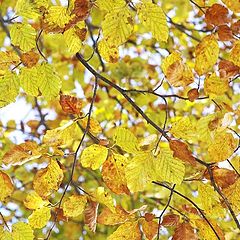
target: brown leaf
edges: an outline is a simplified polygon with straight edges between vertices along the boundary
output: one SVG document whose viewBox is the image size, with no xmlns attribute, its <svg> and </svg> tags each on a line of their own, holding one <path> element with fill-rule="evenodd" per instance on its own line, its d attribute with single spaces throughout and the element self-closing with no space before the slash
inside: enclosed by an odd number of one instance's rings
<svg viewBox="0 0 240 240">
<path fill-rule="evenodd" d="M 222 5 L 218 4 L 214 4 L 209 8 L 207 10 L 205 16 L 205 20 L 208 25 L 218 26 L 226 23 L 230 21 L 230 19 L 228 17 L 228 9 Z"/>
<path fill-rule="evenodd" d="M 63 110 L 64 111 L 69 114 L 76 114 L 81 115 L 82 113 L 81 111 L 83 106 L 83 102 L 82 100 L 77 98 L 73 96 L 67 95 L 62 95 L 61 93 L 60 98 L 60 103 Z"/>
<path fill-rule="evenodd" d="M 9 164 L 13 166 L 20 165 L 21 165 L 27 162 L 38 158 L 41 157 L 41 153 L 37 150 L 38 148 L 38 146 L 36 142 L 31 142 L 29 141 L 18 145 L 16 145 L 13 147 L 4 155 L 2 160 L 4 164 Z"/>
<path fill-rule="evenodd" d="M 196 100 L 199 96 L 199 94 L 198 89 L 194 88 L 190 90 L 189 90 L 187 94 L 187 95 L 189 99 L 189 101 L 194 102 L 194 100 Z"/>
<path fill-rule="evenodd" d="M 158 230 L 158 223 L 154 221 L 146 221 L 145 219 L 141 219 L 142 229 L 144 234 L 148 240 L 152 240 L 157 234 Z"/>
<path fill-rule="evenodd" d="M 77 16 L 78 20 L 78 21 L 83 20 L 85 20 L 88 16 L 90 12 L 92 5 L 89 0 L 75 0 L 74 4 L 74 8 L 72 12 L 72 14 L 75 14 Z"/>
<path fill-rule="evenodd" d="M 167 214 L 169 215 L 165 215 L 163 218 L 163 220 L 161 224 L 162 225 L 165 227 L 173 226 L 177 226 L 179 223 L 180 218 L 179 215 L 173 214 Z"/>
<path fill-rule="evenodd" d="M 84 211 L 84 221 L 85 223 L 89 228 L 92 232 L 94 232 L 96 231 L 97 219 L 97 215 L 99 203 L 89 200 L 88 203 L 88 204 Z"/>
<path fill-rule="evenodd" d="M 36 65 L 39 59 L 39 54 L 38 54 L 33 51 L 28 51 L 30 52 L 23 53 L 21 56 L 21 60 L 23 64 L 29 68 L 30 68 Z"/>
<path fill-rule="evenodd" d="M 236 175 L 235 171 L 224 168 L 215 167 L 213 168 L 212 169 L 214 179 L 218 186 L 222 188 L 223 189 L 228 187 L 236 182 L 237 178 L 237 173 Z M 204 176 L 205 177 L 210 180 L 210 177 L 208 173 L 206 172 Z"/>
<path fill-rule="evenodd" d="M 240 20 L 238 20 L 238 21 L 232 24 L 231 28 L 234 34 L 236 35 L 240 34 Z"/>
<path fill-rule="evenodd" d="M 182 209 L 188 213 L 190 213 L 194 214 L 199 215 L 199 213 L 197 209 L 193 207 L 186 204 L 185 204 L 181 206 Z"/>
<path fill-rule="evenodd" d="M 188 145 L 185 143 L 178 140 L 170 140 L 169 144 L 170 148 L 174 153 L 173 156 L 178 158 L 185 162 L 187 162 L 192 165 L 195 166 L 196 166 L 196 162 L 194 157 L 193 157 L 191 152 L 188 148 Z"/>
<path fill-rule="evenodd" d="M 155 217 L 155 215 L 151 213 L 145 213 L 145 216 L 144 217 L 147 222 L 148 222 L 152 221 Z"/>
<path fill-rule="evenodd" d="M 226 60 L 222 60 L 219 62 L 218 69 L 219 67 L 220 77 L 223 78 L 228 78 L 236 76 L 240 71 L 240 68 L 233 63 L 233 62 Z"/>
<path fill-rule="evenodd" d="M 175 230 L 172 240 L 190 240 L 188 239 L 194 240 L 198 240 L 198 238 L 196 234 L 195 232 L 194 234 L 194 229 L 192 227 L 189 223 L 183 223 L 179 225 Z"/>
<path fill-rule="evenodd" d="M 230 27 L 226 25 L 220 25 L 218 28 L 218 36 L 220 41 L 228 41 L 233 40 L 233 36 L 232 31 Z"/>
</svg>

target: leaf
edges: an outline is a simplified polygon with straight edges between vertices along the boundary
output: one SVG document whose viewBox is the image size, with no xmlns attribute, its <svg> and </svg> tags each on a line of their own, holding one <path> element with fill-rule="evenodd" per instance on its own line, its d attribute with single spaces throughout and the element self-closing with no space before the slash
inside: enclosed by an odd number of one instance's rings
<svg viewBox="0 0 240 240">
<path fill-rule="evenodd" d="M 105 40 L 101 40 L 98 44 L 98 50 L 101 55 L 105 61 L 109 62 L 110 63 L 117 63 L 119 59 L 119 52 L 117 47 L 113 46 L 109 46 L 107 41 Z"/>
<path fill-rule="evenodd" d="M 90 133 L 95 134 L 103 133 L 102 132 L 103 130 L 100 124 L 96 119 L 90 118 L 89 127 L 89 129 Z M 79 121 L 82 126 L 82 127 L 86 129 L 88 120 L 88 118 L 83 118 L 85 119 L 82 119 Z"/>
<path fill-rule="evenodd" d="M 228 41 L 233 40 L 234 37 L 232 31 L 230 27 L 226 25 L 220 25 L 218 28 L 218 36 L 220 41 Z"/>
<path fill-rule="evenodd" d="M 37 209 L 28 217 L 29 223 L 30 226 L 34 229 L 40 229 L 44 227 L 45 227 L 51 216 L 51 209 L 48 207 L 44 207 Z"/>
<path fill-rule="evenodd" d="M 102 10 L 105 10 L 109 12 L 113 9 L 116 8 L 120 8 L 125 6 L 125 1 L 123 0 L 110 0 L 106 2 L 105 0 L 96 0 L 96 3 L 98 7 Z"/>
<path fill-rule="evenodd" d="M 39 54 L 38 54 L 33 51 L 28 51 L 30 52 L 23 53 L 21 56 L 21 60 L 23 64 L 29 68 L 30 68 L 36 65 L 39 59 Z"/>
<path fill-rule="evenodd" d="M 155 179 L 155 170 L 157 171 L 154 165 L 155 160 L 152 154 L 153 153 L 145 152 L 141 152 L 138 154 L 133 158 L 131 160 L 127 166 L 126 167 L 125 171 L 127 183 L 127 186 L 131 192 L 143 191 L 151 181 Z"/>
<path fill-rule="evenodd" d="M 67 146 L 71 146 L 74 140 L 79 138 L 80 135 L 81 137 L 81 132 L 78 127 L 76 122 L 70 121 L 68 122 L 62 126 L 51 130 L 47 130 L 46 134 L 44 135 L 43 142 L 48 145 L 51 146 L 58 146 L 62 147 Z"/>
<path fill-rule="evenodd" d="M 230 203 L 234 212 L 237 214 L 239 214 L 240 212 L 240 204 L 239 200 L 240 190 L 240 179 L 238 179 L 235 183 L 231 185 L 227 188 L 223 190 L 223 193 Z"/>
<path fill-rule="evenodd" d="M 179 52 L 175 51 L 172 52 L 172 53 L 165 58 L 163 60 L 161 66 L 162 70 L 165 75 L 167 75 L 167 71 L 169 67 L 170 66 L 176 62 L 179 61 L 183 60 L 181 58 L 181 54 Z"/>
<path fill-rule="evenodd" d="M 235 41 L 234 45 L 231 51 L 229 56 L 229 60 L 233 62 L 236 66 L 240 67 L 239 52 L 240 54 L 240 40 L 236 41 Z"/>
<path fill-rule="evenodd" d="M 214 135 L 214 137 L 208 148 L 208 152 L 209 156 L 211 162 L 220 162 L 225 160 L 231 156 L 234 152 L 237 146 L 237 141 L 233 136 L 231 133 L 228 133 L 224 131 L 222 132 L 216 132 Z"/>
<path fill-rule="evenodd" d="M 48 11 L 45 17 L 45 23 L 46 21 L 49 25 L 58 26 L 62 28 L 71 20 L 71 17 L 68 15 L 67 10 L 65 7 L 61 6 L 52 6 L 50 7 L 49 7 Z"/>
<path fill-rule="evenodd" d="M 198 74 L 198 75 L 202 75 L 208 72 L 214 65 L 217 61 L 219 52 L 219 49 L 218 44 L 214 36 L 215 35 L 209 35 L 205 37 L 204 37 L 200 43 L 197 46 L 195 50 L 196 59 L 195 60 L 195 69 Z"/>
<path fill-rule="evenodd" d="M 10 178 L 7 174 L 2 171 L 0 171 L 0 187 L 1 185 L 0 190 L 1 188 L 0 195 L 0 201 L 3 201 L 13 193 L 14 189 L 13 183 L 12 182 Z"/>
<path fill-rule="evenodd" d="M 117 194 L 129 194 L 129 189 L 128 191 L 127 184 L 125 174 L 125 168 L 127 164 L 127 158 L 122 155 L 113 153 L 113 154 L 109 156 L 105 162 L 103 163 L 102 172 L 102 176 L 103 180 L 108 188 L 113 192 Z"/>
<path fill-rule="evenodd" d="M 219 77 L 214 73 L 205 79 L 204 86 L 204 92 L 209 95 L 211 96 L 214 95 L 222 95 L 226 92 L 228 91 L 229 87 L 228 81 L 225 77 L 225 79 L 222 79 Z"/>
<path fill-rule="evenodd" d="M 162 220 L 161 225 L 165 227 L 174 226 L 178 226 L 180 221 L 180 219 L 179 215 L 173 214 L 168 214 L 163 217 L 163 222 Z"/>
<path fill-rule="evenodd" d="M 142 151 L 146 151 L 151 150 L 153 149 L 156 143 L 157 139 L 158 138 L 156 134 L 152 134 L 140 140 L 140 142 L 138 144 L 138 148 L 142 150 Z"/>
<path fill-rule="evenodd" d="M 48 100 L 58 96 L 61 86 L 61 81 L 58 75 L 55 73 L 53 68 L 52 65 L 45 63 L 44 63 L 40 65 L 37 70 L 40 77 L 39 84 L 39 89 L 43 96 Z"/>
<path fill-rule="evenodd" d="M 240 67 L 236 66 L 233 62 L 226 60 L 221 60 L 218 65 L 220 76 L 220 78 L 228 78 L 232 77 L 236 75 L 240 72 Z"/>
<path fill-rule="evenodd" d="M 168 28 L 167 24 L 166 17 L 163 11 L 159 6 L 146 0 L 141 3 L 137 5 L 137 13 L 140 20 L 144 27 L 151 32 L 154 38 L 158 41 L 162 41 L 167 42 L 168 36 Z"/>
<path fill-rule="evenodd" d="M 113 199 L 111 195 L 107 192 L 105 191 L 104 187 L 98 187 L 92 194 L 93 197 L 91 198 L 93 202 L 94 201 L 97 202 L 101 204 L 103 204 L 107 207 L 113 212 L 115 212 L 115 209 Z"/>
<path fill-rule="evenodd" d="M 65 95 L 61 94 L 60 97 L 60 104 L 63 110 L 64 111 L 69 114 L 75 114 L 82 115 L 83 102 L 82 100 L 76 97 L 68 95 Z"/>
<path fill-rule="evenodd" d="M 194 157 L 192 156 L 192 152 L 188 149 L 188 145 L 186 143 L 176 140 L 170 140 L 169 144 L 170 148 L 173 152 L 173 156 L 178 158 L 185 162 L 187 162 L 193 166 L 196 166 L 196 162 Z"/>
<path fill-rule="evenodd" d="M 108 208 L 104 208 L 99 216 L 98 215 L 97 221 L 99 224 L 108 225 L 116 225 L 121 224 L 127 221 L 134 219 L 134 215 L 128 212 L 119 205 L 117 205 L 115 209 L 115 212 L 113 212 L 109 209 Z"/>
<path fill-rule="evenodd" d="M 165 148 L 161 148 L 156 160 L 155 161 L 154 168 L 156 171 L 156 180 L 161 180 L 166 181 L 171 183 L 180 184 L 183 180 L 185 173 L 185 167 L 183 163 L 173 157 L 173 152 L 169 149 Z"/>
<path fill-rule="evenodd" d="M 97 215 L 99 203 L 89 200 L 88 203 L 88 204 L 84 211 L 84 221 L 85 223 L 89 228 L 92 232 L 94 232 L 96 231 L 97 219 Z"/>
<path fill-rule="evenodd" d="M 231 10 L 236 13 L 239 13 L 240 11 L 240 6 L 238 1 L 232 0 L 222 0 L 223 3 Z"/>
<path fill-rule="evenodd" d="M 31 227 L 27 224 L 23 222 L 18 222 L 12 225 L 12 236 L 13 240 L 33 240 L 34 238 L 33 231 Z"/>
<path fill-rule="evenodd" d="M 24 205 L 29 209 L 35 210 L 36 209 L 41 208 L 48 205 L 49 203 L 49 201 L 47 200 L 43 200 L 35 191 L 31 191 L 33 192 L 30 192 L 27 196 L 24 201 Z"/>
<path fill-rule="evenodd" d="M 82 43 L 74 28 L 72 28 L 68 29 L 68 30 L 64 32 L 63 36 L 67 45 L 68 49 L 68 51 L 71 53 L 69 54 L 74 54 L 80 51 L 81 47 L 82 47 Z"/>
<path fill-rule="evenodd" d="M 16 97 L 18 96 L 19 90 L 19 81 L 18 76 L 14 73 L 8 72 L 10 73 L 6 73 L 3 77 L 0 77 L 0 108 L 1 108 L 9 104 L 9 103 L 14 102 Z"/>
<path fill-rule="evenodd" d="M 138 153 L 138 151 L 139 151 L 137 147 L 138 143 L 137 139 L 133 134 L 132 132 L 127 129 L 122 127 L 118 127 L 115 131 L 113 138 L 114 142 L 115 140 L 116 145 L 120 146 L 124 151 L 131 153 Z"/>
<path fill-rule="evenodd" d="M 80 160 L 82 166 L 86 168 L 89 167 L 94 170 L 98 169 L 103 163 L 106 159 L 108 155 L 108 150 L 106 147 L 96 144 L 94 144 L 84 149 L 81 155 Z"/>
<path fill-rule="evenodd" d="M 76 217 L 83 213 L 84 210 L 87 203 L 87 197 L 82 195 L 71 195 L 63 204 L 63 211 L 65 216 L 70 217 Z"/>
<path fill-rule="evenodd" d="M 141 238 L 141 233 L 139 228 L 138 221 L 134 221 L 136 222 L 127 222 L 119 226 L 117 230 L 106 239 L 108 240 L 140 240 Z"/>
<path fill-rule="evenodd" d="M 145 219 L 141 219 L 141 223 L 143 232 L 147 239 L 151 240 L 154 239 L 157 234 L 158 230 L 158 223 L 154 221 L 146 221 Z"/>
<path fill-rule="evenodd" d="M 30 141 L 17 145 L 14 146 L 4 155 L 2 160 L 4 164 L 8 164 L 12 166 L 21 165 L 29 161 L 40 158 L 42 154 L 41 153 L 38 149 L 38 146 L 36 142 L 31 142 Z"/>
<path fill-rule="evenodd" d="M 0 51 L 0 67 L 3 71 L 3 69 L 8 69 L 12 64 L 15 65 L 19 63 L 19 58 L 17 54 L 15 52 L 11 51 Z"/>
<path fill-rule="evenodd" d="M 205 16 L 205 20 L 208 25 L 218 26 L 229 22 L 228 9 L 223 6 L 223 5 L 218 4 L 214 4 L 209 8 L 207 10 Z"/>
<path fill-rule="evenodd" d="M 53 191 L 57 191 L 63 179 L 63 172 L 59 165 L 55 160 L 51 160 L 47 167 L 42 169 L 38 171 L 34 178 L 33 183 L 33 187 L 36 192 L 44 199 L 45 199 L 53 193 Z"/>
<path fill-rule="evenodd" d="M 194 229 L 192 227 L 189 223 L 183 223 L 179 225 L 178 224 L 177 228 L 176 228 L 173 236 L 173 240 L 190 240 L 188 239 L 194 240 L 198 240 L 198 238 L 196 234 L 194 233 Z"/>
<path fill-rule="evenodd" d="M 174 122 L 170 130 L 170 131 L 174 136 L 176 138 L 181 138 L 185 140 L 190 140 L 194 139 L 195 135 L 196 135 L 195 126 L 192 122 L 189 117 L 181 117 L 178 121 Z"/>
<path fill-rule="evenodd" d="M 22 50 L 26 52 L 31 50 L 31 49 L 35 48 L 36 44 L 36 39 L 35 41 L 36 36 L 36 32 L 34 28 L 29 24 L 25 23 L 14 23 L 11 28 L 10 31 L 11 43 L 16 46 L 19 46 L 21 50 Z"/>
<path fill-rule="evenodd" d="M 128 10 L 127 6 L 122 8 L 113 8 L 111 12 L 107 13 L 102 23 L 103 36 L 109 47 L 117 47 L 122 44 L 126 42 L 132 33 L 133 31 L 133 20 L 132 13 Z"/>
<path fill-rule="evenodd" d="M 83 20 L 85 20 L 88 16 L 90 12 L 92 5 L 90 1 L 88 0 L 75 0 L 74 3 L 74 7 L 72 13 L 75 14 L 78 21 Z"/>
</svg>

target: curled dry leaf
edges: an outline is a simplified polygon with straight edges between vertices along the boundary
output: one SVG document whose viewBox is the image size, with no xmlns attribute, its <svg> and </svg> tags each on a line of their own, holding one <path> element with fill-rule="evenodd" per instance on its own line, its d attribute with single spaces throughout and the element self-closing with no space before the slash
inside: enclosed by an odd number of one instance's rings
<svg viewBox="0 0 240 240">
<path fill-rule="evenodd" d="M 85 223 L 89 228 L 92 232 L 94 232 L 96 231 L 97 219 L 97 215 L 99 203 L 89 200 L 88 199 L 88 203 L 87 206 L 84 211 L 84 221 Z"/>
<path fill-rule="evenodd" d="M 63 110 L 64 111 L 69 114 L 75 114 L 82 115 L 82 113 L 81 111 L 83 106 L 83 102 L 82 100 L 75 97 L 74 96 L 66 95 L 61 94 L 60 97 L 60 104 Z"/>
</svg>

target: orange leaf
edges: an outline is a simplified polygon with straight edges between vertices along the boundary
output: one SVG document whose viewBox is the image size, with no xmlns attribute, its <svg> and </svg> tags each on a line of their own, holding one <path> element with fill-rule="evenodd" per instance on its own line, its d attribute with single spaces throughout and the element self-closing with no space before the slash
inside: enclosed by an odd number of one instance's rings
<svg viewBox="0 0 240 240">
<path fill-rule="evenodd" d="M 195 232 L 194 234 L 194 229 L 192 227 L 189 223 L 183 223 L 179 225 L 175 230 L 172 240 L 190 240 L 188 239 L 194 240 L 198 240 L 198 238 L 196 234 Z"/>
<path fill-rule="evenodd" d="M 193 157 L 191 152 L 188 148 L 188 145 L 185 143 L 178 140 L 170 140 L 169 144 L 170 148 L 174 153 L 173 156 L 178 158 L 185 162 L 187 162 L 192 165 L 195 166 L 196 166 L 196 162 L 194 157 Z"/>
<path fill-rule="evenodd" d="M 198 98 L 199 96 L 199 94 L 198 89 L 194 88 L 190 90 L 189 90 L 187 94 L 187 95 L 189 99 L 189 101 L 194 102 L 194 100 Z"/>
<path fill-rule="evenodd" d="M 37 158 L 41 157 L 41 153 L 37 150 L 38 146 L 36 142 L 31 142 L 29 141 L 18 145 L 16 145 L 13 147 L 4 155 L 2 160 L 4 164 L 9 164 L 13 166 L 20 165 L 21 165 L 31 160 L 37 159 Z"/>
<path fill-rule="evenodd" d="M 214 4 L 209 8 L 207 10 L 205 16 L 205 20 L 208 25 L 211 25 L 216 26 L 221 25 L 225 23 L 229 22 L 228 13 L 228 9 L 223 6 L 219 4 Z"/>
<path fill-rule="evenodd" d="M 152 221 L 155 217 L 155 215 L 151 213 L 145 213 L 145 216 L 144 217 L 147 222 L 148 222 Z"/>
<path fill-rule="evenodd" d="M 7 197 L 11 195 L 14 190 L 14 187 L 12 183 L 11 179 L 7 174 L 2 171 L 0 171 L 0 201 L 4 201 Z"/>
<path fill-rule="evenodd" d="M 240 20 L 238 20 L 238 21 L 232 24 L 231 28 L 232 30 L 235 35 L 240 34 Z"/>
<path fill-rule="evenodd" d="M 30 68 L 36 65 L 39 59 L 39 54 L 38 54 L 33 51 L 28 51 L 30 52 L 23 53 L 21 56 L 21 60 L 23 64 L 29 68 Z"/>
<path fill-rule="evenodd" d="M 226 60 L 222 60 L 219 62 L 218 69 L 219 67 L 220 77 L 223 78 L 228 78 L 233 77 L 240 73 L 240 67 L 236 66 L 233 62 Z"/>
<path fill-rule="evenodd" d="M 158 229 L 158 223 L 154 221 L 146 221 L 145 219 L 141 219 L 142 228 L 143 232 L 147 238 L 147 239 L 151 240 L 157 235 Z"/>
<path fill-rule="evenodd" d="M 220 41 L 228 41 L 233 40 L 233 36 L 232 31 L 230 27 L 226 25 L 220 25 L 218 28 L 218 36 Z"/>
<path fill-rule="evenodd" d="M 168 226 L 166 227 L 171 226 L 177 226 L 179 223 L 180 218 L 179 215 L 173 214 L 167 214 L 169 215 L 165 215 L 163 218 L 163 220 L 161 224 L 161 225 L 165 227 Z"/>
<path fill-rule="evenodd" d="M 88 203 L 88 204 L 84 211 L 84 221 L 85 223 L 89 228 L 92 232 L 94 232 L 96 231 L 97 219 L 97 215 L 99 203 L 89 200 Z"/>
<path fill-rule="evenodd" d="M 82 100 L 79 99 L 73 96 L 67 95 L 60 95 L 60 103 L 63 110 L 64 111 L 69 114 L 76 114 L 80 115 L 82 114 L 81 109 L 82 111 L 83 104 Z"/>
</svg>

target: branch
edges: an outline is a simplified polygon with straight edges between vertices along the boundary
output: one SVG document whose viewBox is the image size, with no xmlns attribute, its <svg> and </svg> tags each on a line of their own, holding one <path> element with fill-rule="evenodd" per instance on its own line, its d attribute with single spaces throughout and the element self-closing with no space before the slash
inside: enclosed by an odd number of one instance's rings
<svg viewBox="0 0 240 240">
<path fill-rule="evenodd" d="M 185 196 L 179 192 L 173 189 L 168 186 L 158 182 L 154 181 L 152 181 L 152 183 L 166 188 L 180 196 L 189 202 L 196 208 L 207 223 L 212 230 L 216 236 L 218 240 L 221 240 L 218 234 L 211 223 L 207 218 L 204 213 L 198 206 L 198 205 L 189 198 Z"/>
</svg>

